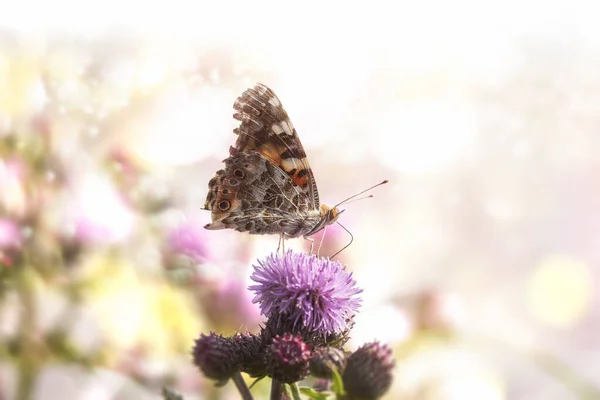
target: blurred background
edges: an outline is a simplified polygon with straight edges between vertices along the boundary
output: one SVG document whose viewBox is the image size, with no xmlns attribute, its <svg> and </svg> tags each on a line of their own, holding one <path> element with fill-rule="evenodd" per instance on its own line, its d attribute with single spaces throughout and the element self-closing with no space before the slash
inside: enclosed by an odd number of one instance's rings
<svg viewBox="0 0 600 400">
<path fill-rule="evenodd" d="M 348 204 L 340 221 L 354 234 L 353 244 L 338 256 L 354 273 L 365 298 L 348 348 L 376 339 L 393 345 L 397 362 L 395 381 L 387 399 L 600 399 L 600 206 L 600 32 L 594 3 L 582 1 L 425 2 L 303 3 L 293 7 L 275 1 L 230 3 L 169 1 L 150 4 L 115 0 L 102 2 L 24 2 L 3 7 L 0 23 L 0 399 L 158 399 L 164 385 L 192 399 L 237 399 L 233 384 L 217 390 L 192 367 L 189 354 L 194 338 L 211 330 L 228 335 L 243 329 L 255 330 L 262 320 L 246 289 L 252 263 L 276 250 L 278 238 L 202 229 L 211 216 L 202 209 L 209 182 L 235 140 L 232 104 L 239 93 L 260 81 L 277 92 L 300 135 L 318 183 L 322 201 L 332 205 L 386 178 L 390 183 L 373 191 L 375 198 Z M 350 241 L 348 233 L 329 228 L 320 254 L 332 255 Z M 288 241 L 286 246 L 306 251 L 306 241 Z M 254 389 L 258 399 L 267 395 L 267 383 Z"/>
</svg>

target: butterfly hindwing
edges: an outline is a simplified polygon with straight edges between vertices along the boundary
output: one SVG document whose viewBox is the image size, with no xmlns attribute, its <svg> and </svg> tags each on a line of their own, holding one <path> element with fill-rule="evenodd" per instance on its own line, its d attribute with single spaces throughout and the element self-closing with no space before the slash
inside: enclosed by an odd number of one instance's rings
<svg viewBox="0 0 600 400">
<path fill-rule="evenodd" d="M 286 173 L 272 164 L 260 154 L 252 151 L 247 153 L 234 152 L 225 162 L 225 170 L 219 170 L 209 183 L 209 192 L 205 205 L 212 213 L 212 223 L 207 225 L 206 229 L 225 229 L 230 228 L 255 234 L 280 234 L 284 233 L 290 236 L 295 236 L 302 231 L 303 226 L 307 223 L 313 223 L 312 218 L 298 218 L 303 215 L 309 216 L 310 205 L 308 197 L 304 193 L 299 192 Z"/>
</svg>

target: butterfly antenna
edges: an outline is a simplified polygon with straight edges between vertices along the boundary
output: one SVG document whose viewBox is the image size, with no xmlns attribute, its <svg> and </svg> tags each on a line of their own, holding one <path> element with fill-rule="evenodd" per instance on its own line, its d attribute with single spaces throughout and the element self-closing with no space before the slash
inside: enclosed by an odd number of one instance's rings
<svg viewBox="0 0 600 400">
<path fill-rule="evenodd" d="M 385 180 L 364 190 L 356 194 L 351 196 L 334 206 L 334 208 L 335 208 L 365 193 L 366 192 L 384 184 L 388 184 L 389 180 Z M 364 198 L 373 197 L 372 195 L 371 196 L 367 196 Z"/>
<path fill-rule="evenodd" d="M 332 259 L 337 255 L 339 254 L 348 247 L 350 246 L 353 241 L 353 236 L 351 232 L 341 224 L 338 221 L 337 224 L 343 228 L 350 236 L 350 242 L 341 249 L 334 254 L 330 259 Z M 378 186 L 377 184 L 376 186 Z"/>
<path fill-rule="evenodd" d="M 361 200 L 369 198 L 373 198 L 375 196 L 373 194 L 366 196 L 357 198 L 347 201 L 344 202 L 344 204 L 348 204 Z"/>
</svg>

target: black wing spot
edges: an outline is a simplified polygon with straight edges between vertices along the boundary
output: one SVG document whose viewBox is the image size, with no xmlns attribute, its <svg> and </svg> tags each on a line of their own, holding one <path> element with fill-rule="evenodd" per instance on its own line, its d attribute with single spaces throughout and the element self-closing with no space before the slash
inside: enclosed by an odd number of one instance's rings
<svg viewBox="0 0 600 400">
<path fill-rule="evenodd" d="M 230 202 L 226 200 L 223 200 L 219 202 L 218 205 L 219 210 L 223 211 L 227 211 L 231 207 L 231 203 Z"/>
</svg>

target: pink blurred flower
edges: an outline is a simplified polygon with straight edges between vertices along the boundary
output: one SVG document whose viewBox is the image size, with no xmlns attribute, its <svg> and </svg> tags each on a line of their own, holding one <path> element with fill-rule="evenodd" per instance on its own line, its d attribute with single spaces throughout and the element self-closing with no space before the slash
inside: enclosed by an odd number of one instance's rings
<svg viewBox="0 0 600 400">
<path fill-rule="evenodd" d="M 23 238 L 18 224 L 13 221 L 8 219 L 0 218 L 0 265 L 5 266 L 13 266 L 19 255 L 19 250 L 22 246 Z"/>
<path fill-rule="evenodd" d="M 463 305 L 456 296 L 451 293 L 434 290 L 425 290 L 420 293 L 416 299 L 415 320 L 416 329 L 437 331 L 444 332 L 454 332 L 463 322 L 465 317 Z"/>
<path fill-rule="evenodd" d="M 190 288 L 194 293 L 199 306 L 214 326 L 218 327 L 218 331 L 236 331 L 242 326 L 253 328 L 257 326 L 261 319 L 259 308 L 252 301 L 252 294 L 247 288 L 247 283 L 240 280 L 238 276 L 229 274 L 218 268 L 216 272 L 211 269 L 215 266 L 210 262 L 214 259 L 207 240 L 207 233 L 202 224 L 192 221 L 186 221 L 167 233 L 163 250 L 163 258 L 166 268 L 173 269 L 183 268 L 192 271 L 192 277 L 188 282 Z"/>
<path fill-rule="evenodd" d="M 208 252 L 206 244 L 205 233 L 204 229 L 199 225 L 192 222 L 187 222 L 171 231 L 168 235 L 166 244 L 168 253 L 175 255 L 182 254 L 189 257 L 196 262 L 204 262 L 208 257 Z"/>
<path fill-rule="evenodd" d="M 247 284 L 239 279 L 233 278 L 210 282 L 203 283 L 210 286 L 208 290 L 202 290 L 198 298 L 201 307 L 210 321 L 222 331 L 235 331 L 240 329 L 240 327 L 251 329 L 256 328 L 262 319 L 259 307 L 252 303 L 253 294 L 247 289 Z M 204 285 L 201 289 L 207 289 Z"/>
<path fill-rule="evenodd" d="M 93 176 L 82 182 L 81 186 L 76 189 L 76 193 L 70 206 L 67 218 L 71 220 L 71 226 L 74 231 L 74 237 L 79 241 L 84 243 L 111 244 L 122 242 L 129 238 L 133 231 L 135 220 L 133 211 L 127 206 L 118 192 L 108 180 Z"/>
<path fill-rule="evenodd" d="M 0 221 L 0 249 L 13 249 L 20 248 L 22 244 L 22 236 L 18 225 L 14 221 L 7 219 L 2 218 Z"/>
</svg>

